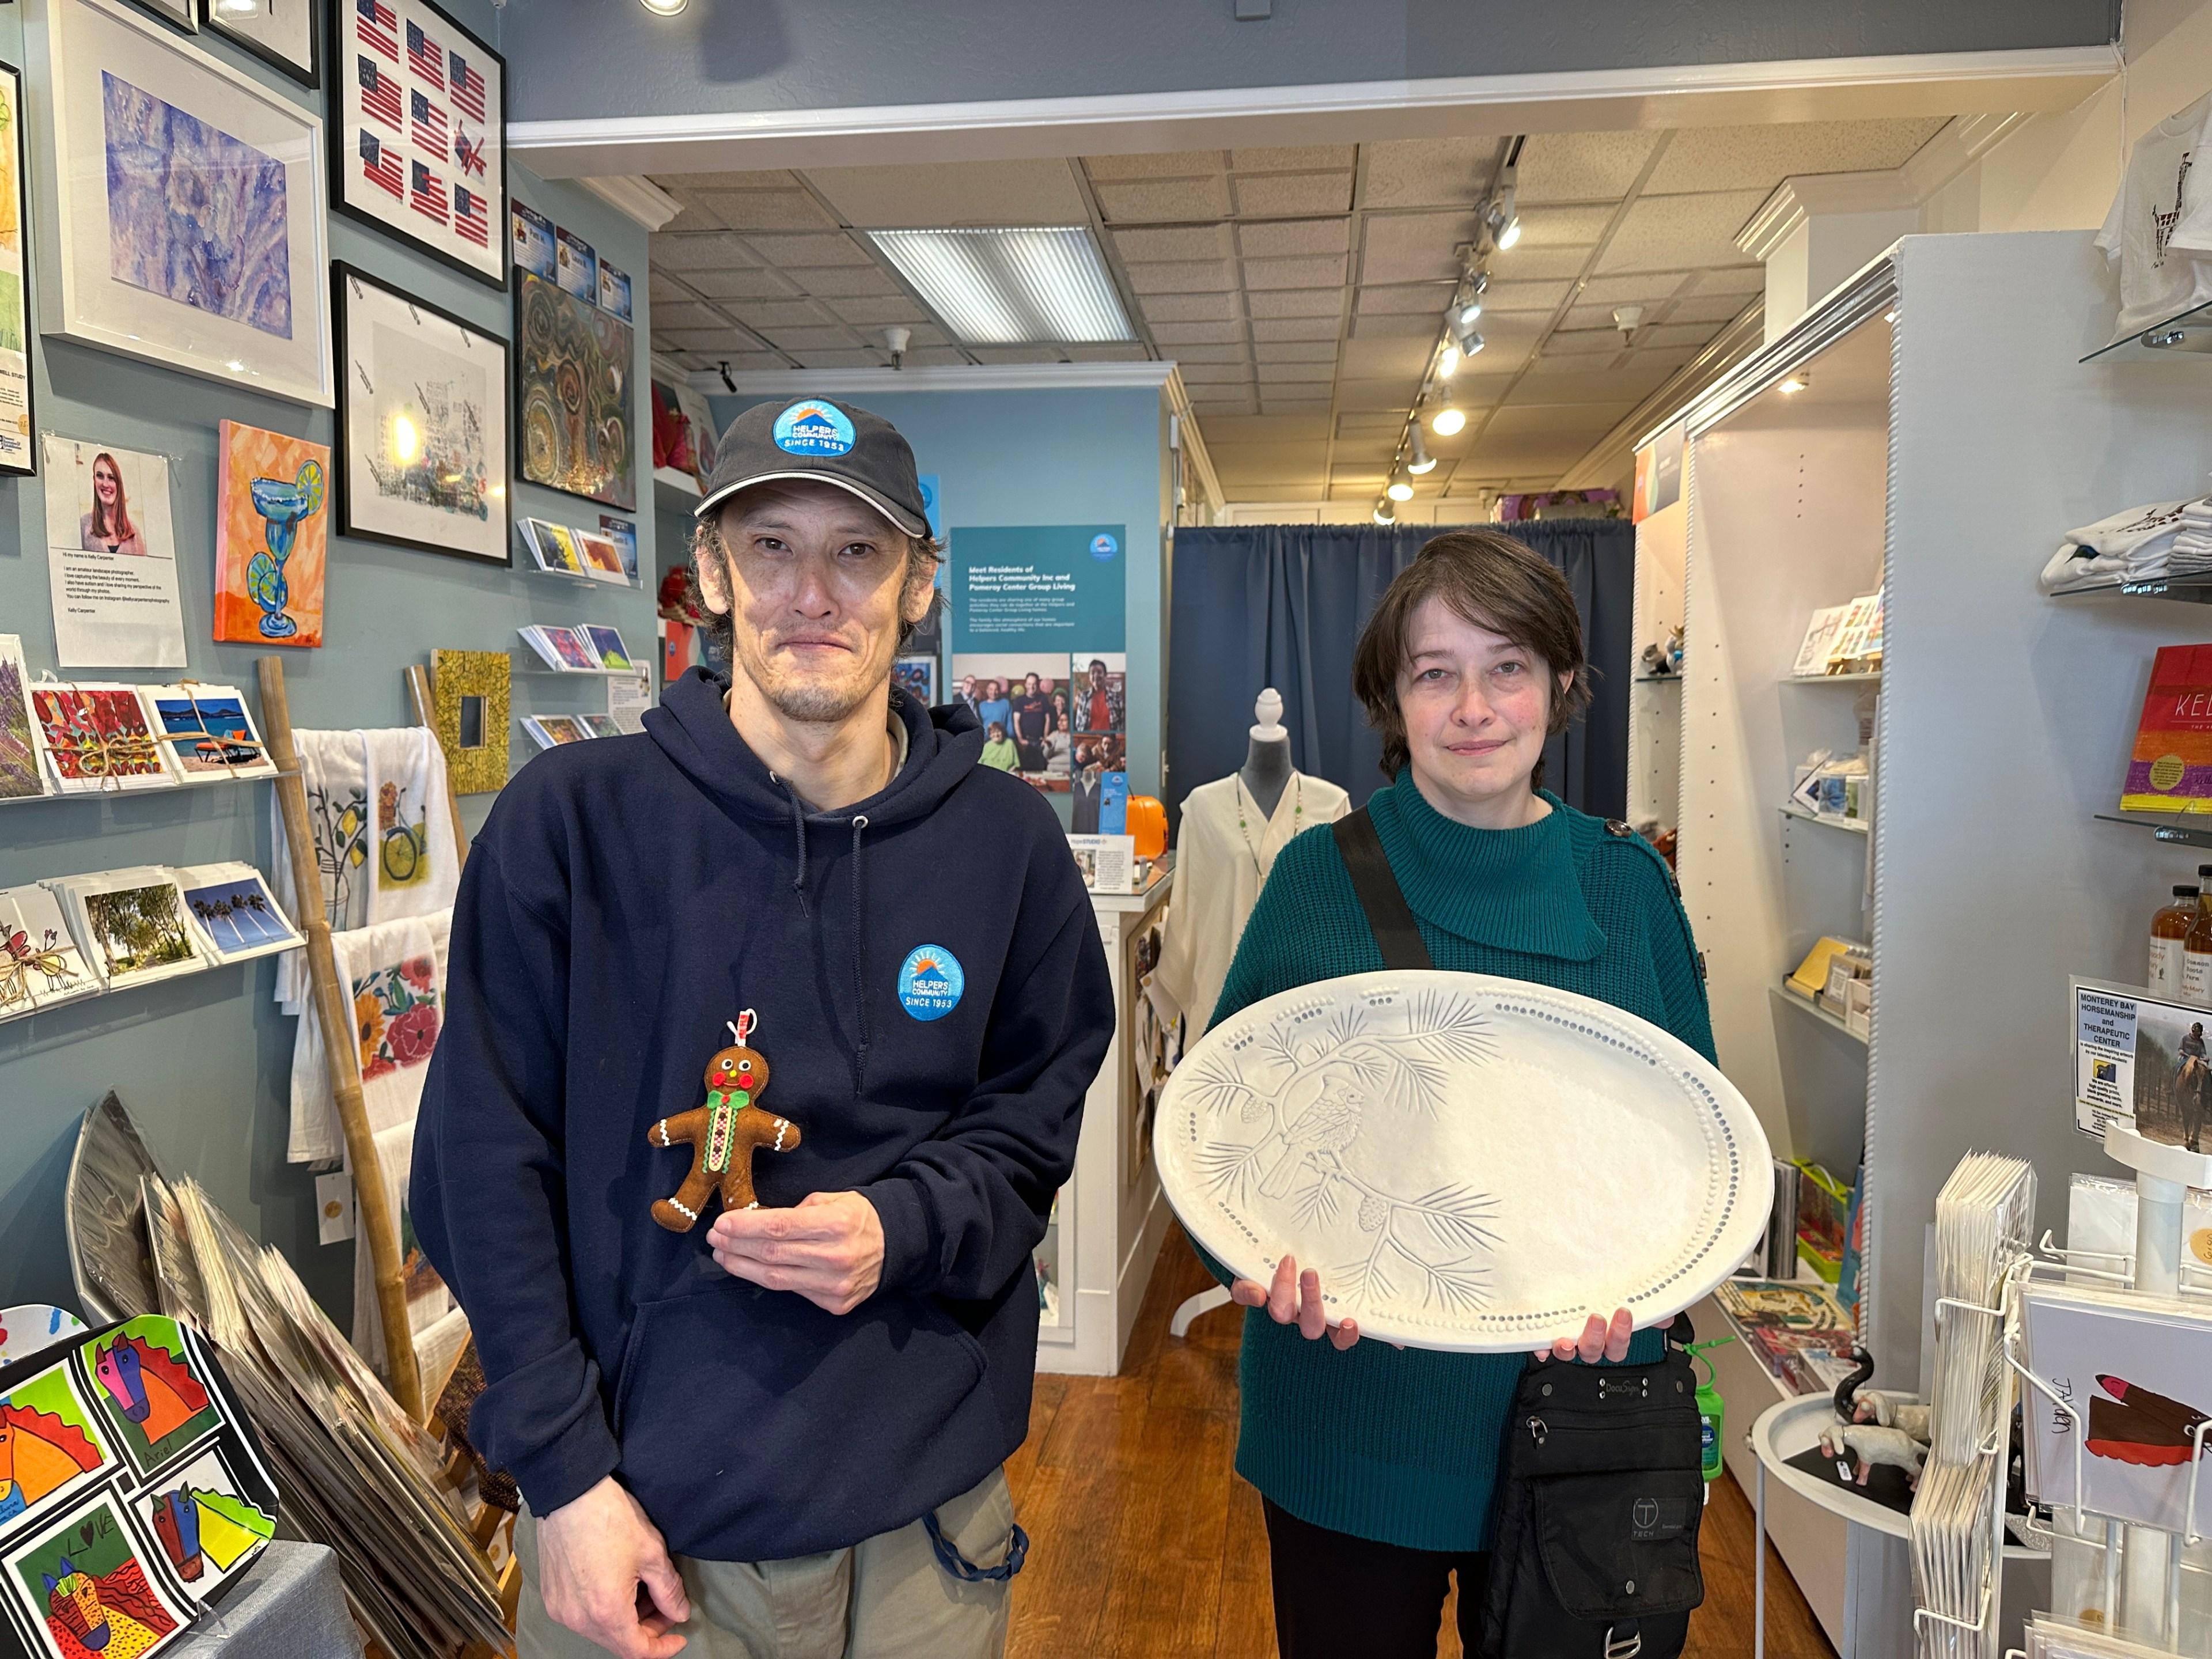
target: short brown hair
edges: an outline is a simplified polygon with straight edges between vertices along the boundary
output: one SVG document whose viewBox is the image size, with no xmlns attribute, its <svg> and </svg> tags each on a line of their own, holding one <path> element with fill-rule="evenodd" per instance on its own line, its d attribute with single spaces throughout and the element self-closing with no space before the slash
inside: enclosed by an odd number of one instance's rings
<svg viewBox="0 0 2212 1659">
<path fill-rule="evenodd" d="M 700 561 L 708 557 L 728 559 L 728 549 L 721 533 L 720 520 L 732 499 L 724 508 L 696 521 L 685 574 L 685 593 L 688 605 L 704 619 L 702 626 L 711 650 L 725 663 L 733 663 L 734 619 L 732 612 L 716 612 L 707 605 L 698 572 Z M 898 646 L 902 651 L 921 623 L 907 622 L 903 616 L 903 599 L 911 588 L 933 580 L 936 567 L 945 560 L 945 543 L 927 536 L 914 536 L 891 526 L 894 534 L 903 536 L 907 544 L 907 560 L 902 588 Z M 933 594 L 931 611 L 944 605 L 943 595 Z M 736 599 L 734 584 L 725 573 L 732 605 Z"/>
<path fill-rule="evenodd" d="M 1381 770 L 1393 780 L 1409 761 L 1409 748 L 1399 696 L 1413 618 L 1427 599 L 1438 598 L 1465 621 L 1504 637 L 1541 659 L 1553 676 L 1547 732 L 1559 734 L 1590 704 L 1592 670 L 1585 659 L 1582 626 L 1571 589 L 1559 570 L 1522 543 L 1500 532 L 1479 528 L 1450 532 L 1431 539 L 1394 580 L 1363 630 L 1355 650 L 1352 682 L 1370 725 L 1382 737 Z M 1531 787 L 1541 787 L 1543 769 L 1540 759 Z"/>
</svg>

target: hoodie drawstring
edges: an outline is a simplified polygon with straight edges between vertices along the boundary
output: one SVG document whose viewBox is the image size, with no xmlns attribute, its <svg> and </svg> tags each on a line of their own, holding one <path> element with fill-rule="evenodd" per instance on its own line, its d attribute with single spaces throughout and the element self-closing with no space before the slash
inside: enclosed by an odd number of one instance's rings
<svg viewBox="0 0 2212 1659">
<path fill-rule="evenodd" d="M 852 882 L 854 953 L 859 1042 L 856 1098 L 865 1087 L 869 1044 L 865 950 L 865 893 L 861 860 L 862 835 L 870 822 L 866 815 L 856 815 L 853 819 Z"/>
<path fill-rule="evenodd" d="M 784 788 L 791 805 L 796 845 L 796 872 L 793 885 L 804 915 L 806 909 L 805 886 L 808 862 L 805 817 L 805 808 L 795 792 L 776 775 L 770 772 L 771 781 Z"/>
</svg>

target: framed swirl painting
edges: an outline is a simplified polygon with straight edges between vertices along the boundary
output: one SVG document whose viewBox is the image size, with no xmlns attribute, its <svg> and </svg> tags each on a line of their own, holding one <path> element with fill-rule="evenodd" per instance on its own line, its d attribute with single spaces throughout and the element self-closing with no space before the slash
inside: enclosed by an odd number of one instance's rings
<svg viewBox="0 0 2212 1659">
<path fill-rule="evenodd" d="M 518 475 L 524 480 L 625 510 L 636 508 L 635 338 L 633 325 L 589 300 L 529 272 L 517 272 L 515 342 Z"/>
</svg>

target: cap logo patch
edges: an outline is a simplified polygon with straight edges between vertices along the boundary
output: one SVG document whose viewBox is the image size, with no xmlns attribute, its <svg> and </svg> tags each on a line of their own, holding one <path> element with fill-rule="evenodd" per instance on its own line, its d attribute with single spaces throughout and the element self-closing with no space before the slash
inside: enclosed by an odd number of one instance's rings
<svg viewBox="0 0 2212 1659">
<path fill-rule="evenodd" d="M 839 456 L 853 449 L 856 436 L 852 421 L 832 404 L 814 400 L 805 400 L 790 405 L 777 416 L 771 429 L 775 443 L 785 452 L 801 456 Z"/>
<path fill-rule="evenodd" d="M 912 950 L 902 961 L 897 980 L 897 995 L 906 1011 L 918 1021 L 932 1022 L 950 1013 L 958 1004 L 964 991 L 964 971 L 955 956 L 940 945 L 925 944 Z"/>
</svg>

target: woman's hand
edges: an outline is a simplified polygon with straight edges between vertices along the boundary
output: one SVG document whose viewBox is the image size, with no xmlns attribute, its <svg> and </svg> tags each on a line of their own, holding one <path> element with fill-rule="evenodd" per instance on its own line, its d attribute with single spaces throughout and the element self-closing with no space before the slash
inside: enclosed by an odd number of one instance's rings
<svg viewBox="0 0 2212 1659">
<path fill-rule="evenodd" d="M 1230 1286 L 1232 1301 L 1247 1307 L 1266 1307 L 1270 1317 L 1279 1324 L 1296 1324 L 1304 1338 L 1315 1340 L 1326 1332 L 1332 1346 L 1339 1351 L 1347 1350 L 1360 1339 L 1357 1322 L 1348 1318 L 1332 1325 L 1327 1320 L 1317 1270 L 1309 1269 L 1301 1273 L 1293 1257 L 1286 1255 L 1278 1262 L 1271 1287 L 1264 1287 L 1252 1279 L 1237 1279 Z"/>
<path fill-rule="evenodd" d="M 1532 1351 L 1539 1362 L 1556 1358 L 1563 1361 L 1581 1360 L 1583 1364 L 1595 1363 L 1601 1358 L 1616 1363 L 1625 1360 L 1633 1331 L 1632 1316 L 1626 1308 L 1617 1308 L 1609 1323 L 1595 1315 L 1590 1316 L 1579 1340 L 1565 1338 L 1558 1339 L 1548 1347 Z M 1673 1316 L 1657 1322 L 1656 1329 L 1672 1326 Z"/>
</svg>

